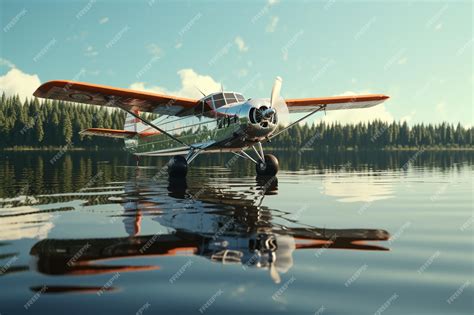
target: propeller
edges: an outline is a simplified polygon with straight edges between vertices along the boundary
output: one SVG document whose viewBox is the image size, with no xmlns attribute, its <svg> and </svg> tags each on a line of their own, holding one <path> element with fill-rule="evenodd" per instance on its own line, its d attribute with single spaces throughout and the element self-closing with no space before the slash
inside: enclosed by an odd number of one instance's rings
<svg viewBox="0 0 474 315">
<path fill-rule="evenodd" d="M 267 127 L 270 122 L 279 126 L 285 127 L 289 122 L 289 111 L 285 101 L 280 95 L 282 81 L 281 77 L 276 77 L 272 90 L 270 100 L 270 107 L 264 106 L 260 106 L 255 112 L 255 120 L 263 127 Z"/>
<path fill-rule="evenodd" d="M 270 103 L 270 108 L 274 108 L 276 103 L 280 96 L 281 87 L 282 83 L 282 78 L 278 76 L 277 76 L 274 83 L 271 94 Z"/>
<path fill-rule="evenodd" d="M 278 126 L 283 127 L 287 126 L 289 123 L 289 111 L 287 105 L 285 101 L 280 94 L 282 83 L 282 77 L 277 76 L 274 83 L 271 94 L 270 102 L 270 106 L 269 110 L 273 111 L 276 115 L 276 122 Z"/>
</svg>

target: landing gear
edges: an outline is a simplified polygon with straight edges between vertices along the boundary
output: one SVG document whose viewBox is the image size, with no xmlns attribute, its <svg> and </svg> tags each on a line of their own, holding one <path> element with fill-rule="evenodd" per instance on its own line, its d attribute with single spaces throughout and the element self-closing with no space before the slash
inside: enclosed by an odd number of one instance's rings
<svg viewBox="0 0 474 315">
<path fill-rule="evenodd" d="M 264 154 L 264 160 L 259 160 L 256 165 L 256 171 L 257 175 L 262 176 L 273 176 L 277 174 L 279 169 L 279 164 L 278 160 L 274 155 L 270 154 L 266 154 L 265 156 Z"/>
<path fill-rule="evenodd" d="M 176 155 L 172 157 L 168 163 L 167 167 L 168 173 L 170 178 L 185 178 L 188 170 L 188 165 L 203 151 L 200 149 L 192 148 L 185 157 L 181 155 Z"/>
<path fill-rule="evenodd" d="M 274 176 L 278 173 L 279 168 L 279 164 L 278 160 L 274 155 L 270 154 L 264 154 L 262 146 L 260 142 L 256 143 L 258 144 L 252 146 L 253 149 L 258 157 L 256 160 L 243 150 L 238 153 L 236 152 L 232 152 L 236 155 L 240 157 L 245 158 L 251 161 L 256 164 L 256 171 L 257 175 L 265 177 Z M 258 146 L 256 149 L 256 145 Z"/>
<path fill-rule="evenodd" d="M 168 163 L 168 173 L 170 177 L 179 178 L 185 178 L 188 170 L 188 163 L 185 157 L 180 155 L 177 155 L 172 157 Z"/>
</svg>

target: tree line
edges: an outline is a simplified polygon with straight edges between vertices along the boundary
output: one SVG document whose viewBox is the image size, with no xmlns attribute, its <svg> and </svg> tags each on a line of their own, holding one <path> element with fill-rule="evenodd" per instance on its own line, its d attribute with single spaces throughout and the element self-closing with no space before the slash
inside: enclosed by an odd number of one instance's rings
<svg viewBox="0 0 474 315">
<path fill-rule="evenodd" d="M 83 136 L 78 132 L 87 128 L 100 128 L 123 129 L 125 117 L 124 112 L 95 106 L 74 104 L 60 101 L 41 100 L 34 98 L 23 101 L 17 96 L 8 97 L 3 93 L 0 102 L 0 148 L 10 148 L 15 146 L 30 147 L 56 147 L 68 144 L 76 147 L 91 148 L 122 148 L 123 142 L 117 139 Z M 472 127 L 466 128 L 459 124 L 455 125 L 447 123 L 431 124 L 417 124 L 410 126 L 405 122 L 390 122 L 374 121 L 369 123 L 346 124 L 320 122 L 310 125 L 297 125 L 272 140 L 270 146 L 274 148 L 297 148 L 301 150 L 315 148 L 352 148 L 377 149 L 419 147 L 473 147 L 473 135 L 474 131 Z"/>
<path fill-rule="evenodd" d="M 0 147 L 24 146 L 29 147 L 52 147 L 63 146 L 67 144 L 76 147 L 103 147 L 112 148 L 121 146 L 122 142 L 116 139 L 108 139 L 99 137 L 80 136 L 79 131 L 90 127 L 103 128 L 123 129 L 125 117 L 123 112 L 95 106 L 73 104 L 61 101 L 40 100 L 36 98 L 28 99 L 22 102 L 18 96 L 7 97 L 3 94 L 0 101 Z"/>
<path fill-rule="evenodd" d="M 469 148 L 473 147 L 474 128 L 465 128 L 459 123 L 455 126 L 446 122 L 435 124 L 415 124 L 411 127 L 406 122 L 384 122 L 377 120 L 369 123 L 345 124 L 333 123 L 329 124 L 324 122 L 320 122 L 313 125 L 298 125 L 272 140 L 271 146 L 278 148 L 288 148 L 290 143 L 302 149 L 319 148 L 336 149 L 340 148 L 367 149 L 398 149 L 419 147 L 444 148 Z"/>
</svg>

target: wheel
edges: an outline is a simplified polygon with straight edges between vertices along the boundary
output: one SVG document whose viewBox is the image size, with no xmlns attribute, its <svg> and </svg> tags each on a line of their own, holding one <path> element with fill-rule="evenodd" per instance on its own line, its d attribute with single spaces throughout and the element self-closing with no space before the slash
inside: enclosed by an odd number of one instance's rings
<svg viewBox="0 0 474 315">
<path fill-rule="evenodd" d="M 279 164 L 278 160 L 275 156 L 270 154 L 265 154 L 264 157 L 265 162 L 264 164 L 261 160 L 257 163 L 256 168 L 257 175 L 262 176 L 272 176 L 276 175 L 279 169 Z"/>
<path fill-rule="evenodd" d="M 177 155 L 172 157 L 168 163 L 168 173 L 170 177 L 181 178 L 185 177 L 187 173 L 188 168 L 188 164 L 184 156 Z"/>
</svg>

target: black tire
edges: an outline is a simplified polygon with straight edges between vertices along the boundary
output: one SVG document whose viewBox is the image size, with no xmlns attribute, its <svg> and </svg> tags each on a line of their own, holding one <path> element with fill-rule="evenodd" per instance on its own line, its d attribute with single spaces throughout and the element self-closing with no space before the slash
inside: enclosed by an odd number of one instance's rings
<svg viewBox="0 0 474 315">
<path fill-rule="evenodd" d="M 170 177 L 177 178 L 182 178 L 186 177 L 188 169 L 188 164 L 184 156 L 176 155 L 178 156 L 173 156 L 168 163 L 168 173 Z"/>
<path fill-rule="evenodd" d="M 256 168 L 257 175 L 262 176 L 273 176 L 277 174 L 279 169 L 279 164 L 278 160 L 274 155 L 269 154 L 265 155 L 264 156 L 265 163 L 264 164 L 262 161 L 258 161 L 258 165 L 257 163 Z"/>
</svg>

